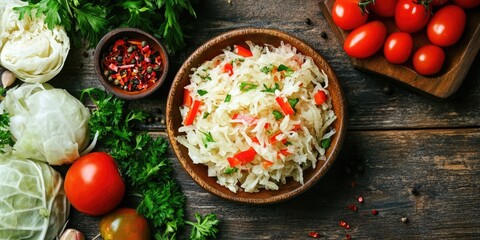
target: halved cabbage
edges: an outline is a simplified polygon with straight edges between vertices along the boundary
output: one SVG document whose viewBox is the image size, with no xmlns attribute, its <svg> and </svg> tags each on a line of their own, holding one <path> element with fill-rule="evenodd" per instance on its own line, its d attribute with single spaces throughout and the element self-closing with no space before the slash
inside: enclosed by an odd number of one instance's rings
<svg viewBox="0 0 480 240">
<path fill-rule="evenodd" d="M 70 48 L 70 41 L 63 27 L 58 26 L 50 30 L 45 23 L 43 14 L 33 18 L 27 15 L 21 20 L 19 20 L 19 14 L 12 8 L 28 4 L 18 0 L 3 0 L 0 4 L 0 64 L 15 74 L 20 79 L 26 82 L 35 83 L 43 83 L 48 81 L 57 75 L 63 67 Z"/>
<path fill-rule="evenodd" d="M 82 150 L 84 150 L 88 143 L 88 122 L 90 115 L 89 110 L 77 99 L 63 89 L 56 89 L 47 84 L 33 84 L 25 83 L 18 88 L 10 89 L 7 93 L 5 98 L 0 104 L 0 112 L 7 112 L 10 117 L 10 129 L 15 141 L 12 154 L 19 158 L 32 159 L 47 162 L 53 165 L 59 165 L 67 163 L 71 163 L 79 157 Z"/>
<path fill-rule="evenodd" d="M 29 239 L 50 240 L 55 238 L 64 225 L 69 215 L 70 206 L 63 189 L 63 181 L 61 175 L 45 163 L 22 159 L 13 158 L 10 156 L 1 155 L 0 161 L 0 239 L 10 240 Z"/>
</svg>

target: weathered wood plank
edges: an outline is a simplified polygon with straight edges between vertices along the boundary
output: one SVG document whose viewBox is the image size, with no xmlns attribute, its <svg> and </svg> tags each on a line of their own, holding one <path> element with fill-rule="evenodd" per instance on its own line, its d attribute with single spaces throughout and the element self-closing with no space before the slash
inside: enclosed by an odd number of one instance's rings
<svg viewBox="0 0 480 240">
<path fill-rule="evenodd" d="M 176 176 L 187 196 L 187 217 L 192 220 L 194 212 L 206 213 L 213 212 L 222 220 L 219 239 L 306 239 L 309 231 L 317 231 L 327 239 L 342 239 L 348 233 L 355 239 L 420 239 L 424 238 L 439 239 L 455 238 L 464 239 L 476 239 L 480 230 L 480 192 L 478 187 L 480 183 L 480 129 L 457 129 L 453 130 L 378 131 L 348 132 L 346 142 L 338 160 L 324 178 L 311 189 L 302 195 L 289 201 L 275 205 L 257 206 L 238 204 L 221 199 L 208 193 L 196 185 L 175 160 Z M 95 235 L 98 219 L 77 214 L 71 218 L 71 225 L 87 233 L 89 237 Z M 351 229 L 346 229 L 339 226 L 340 219 L 351 225 Z M 356 204 L 359 210 L 355 212 L 346 208 L 351 204 Z M 359 204 L 357 199 L 360 195 L 365 199 L 364 204 Z M 403 216 L 408 217 L 409 222 L 405 224 L 400 221 Z M 378 210 L 379 214 L 375 216 L 370 213 L 372 209 Z M 411 194 L 412 188 L 418 189 L 418 195 Z M 352 188 L 352 182 L 357 184 Z"/>
</svg>

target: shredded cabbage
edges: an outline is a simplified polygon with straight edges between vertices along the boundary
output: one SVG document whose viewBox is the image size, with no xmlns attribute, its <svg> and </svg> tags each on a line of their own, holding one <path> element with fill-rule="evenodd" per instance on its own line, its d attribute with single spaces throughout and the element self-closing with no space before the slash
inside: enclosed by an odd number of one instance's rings
<svg viewBox="0 0 480 240">
<path fill-rule="evenodd" d="M 64 225 L 68 217 L 70 206 L 63 189 L 63 181 L 61 175 L 45 163 L 38 162 L 1 155 L 0 161 L 0 239 L 7 240 L 32 239 L 45 240 L 50 240 L 55 238 Z"/>
<path fill-rule="evenodd" d="M 53 165 L 59 165 L 67 163 L 71 163 L 79 157 L 81 151 L 85 148 L 88 143 L 88 121 L 90 116 L 90 112 L 79 100 L 72 96 L 66 91 L 62 89 L 56 89 L 47 84 L 33 84 L 25 83 L 18 88 L 10 89 L 7 93 L 5 98 L 0 104 L 0 112 L 7 112 L 10 117 L 10 129 L 15 141 L 12 154 L 19 158 L 32 159 L 47 162 Z"/>
<path fill-rule="evenodd" d="M 336 118 L 328 89 L 328 76 L 316 66 L 312 58 L 303 55 L 290 45 L 282 43 L 278 48 L 269 45 L 261 46 L 247 42 L 253 57 L 242 57 L 230 49 L 225 49 L 222 54 L 192 70 L 191 83 L 186 88 L 194 100 L 198 100 L 202 103 L 192 125 L 180 127 L 179 132 L 184 134 L 177 137 L 177 141 L 187 147 L 189 155 L 195 164 L 203 164 L 208 166 L 208 175 L 217 178 L 217 182 L 235 193 L 241 188 L 246 192 L 256 192 L 261 189 L 278 190 L 280 184 L 285 184 L 289 176 L 303 185 L 303 170 L 311 167 L 315 168 L 318 160 L 325 160 L 325 150 L 321 143 L 323 139 L 329 139 L 336 131 L 330 126 Z M 256 153 L 253 161 L 236 165 L 229 162 L 229 158 L 252 147 Z M 286 115 L 275 98 L 292 101 L 296 114 Z M 327 96 L 327 101 L 317 106 L 313 95 L 322 90 Z M 180 112 L 184 119 L 187 117 L 190 107 L 182 105 Z M 228 63 L 233 66 L 233 71 L 229 73 Z"/>
<path fill-rule="evenodd" d="M 17 0 L 3 0 L 0 4 L 0 64 L 15 74 L 17 77 L 25 82 L 34 83 L 43 83 L 48 81 L 57 75 L 63 67 L 70 48 L 70 41 L 63 27 L 58 26 L 51 30 L 47 26 L 44 22 L 45 17 L 41 15 L 32 18 L 26 14 L 22 20 L 19 20 L 19 14 L 12 8 L 26 5 L 28 3 Z"/>
</svg>

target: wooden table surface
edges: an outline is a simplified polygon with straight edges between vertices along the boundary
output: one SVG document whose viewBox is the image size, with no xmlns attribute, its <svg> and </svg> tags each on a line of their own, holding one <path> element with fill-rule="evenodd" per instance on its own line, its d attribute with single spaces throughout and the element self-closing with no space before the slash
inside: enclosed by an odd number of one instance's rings
<svg viewBox="0 0 480 240">
<path fill-rule="evenodd" d="M 190 23 L 194 28 L 188 31 L 188 48 L 169 57 L 172 65 L 164 88 L 146 99 L 129 102 L 130 107 L 141 108 L 162 118 L 169 87 L 178 68 L 193 50 L 212 37 L 229 30 L 245 27 L 257 27 L 278 29 L 302 39 L 327 59 L 335 71 L 343 87 L 348 104 L 348 129 L 345 141 L 339 157 L 327 174 L 313 188 L 293 199 L 279 204 L 259 206 L 239 204 L 218 198 L 197 186 L 181 167 L 170 150 L 170 155 L 175 166 L 175 175 L 187 197 L 186 217 L 192 221 L 194 212 L 215 213 L 221 221 L 218 239 L 308 239 L 310 230 L 318 232 L 323 239 L 344 239 L 348 233 L 354 239 L 480 239 L 480 56 L 476 57 L 463 84 L 455 95 L 448 99 L 441 101 L 417 94 L 388 80 L 354 69 L 333 33 L 320 9 L 318 1 L 290 0 L 283 1 L 265 0 L 232 0 L 230 5 L 227 0 L 211 0 L 202 2 L 196 7 L 198 18 Z M 64 69 L 51 83 L 56 87 L 64 88 L 77 97 L 82 89 L 89 87 L 101 87 L 94 73 L 92 49 L 72 49 Z M 98 233 L 98 219 L 72 212 L 69 226 L 83 231 L 89 240 Z M 165 137 L 165 126 L 156 121 L 140 128 Z M 341 220 L 346 221 L 352 228 L 346 229 L 338 225 Z M 350 204 L 356 204 L 358 212 L 347 209 Z M 323 30 L 327 35 L 326 40 L 320 36 Z M 402 216 L 408 218 L 407 224 L 401 221 Z M 378 210 L 378 215 L 370 214 L 373 209 Z M 359 196 L 363 197 L 364 203 L 357 202 Z M 180 233 L 181 240 L 187 233 Z"/>
</svg>

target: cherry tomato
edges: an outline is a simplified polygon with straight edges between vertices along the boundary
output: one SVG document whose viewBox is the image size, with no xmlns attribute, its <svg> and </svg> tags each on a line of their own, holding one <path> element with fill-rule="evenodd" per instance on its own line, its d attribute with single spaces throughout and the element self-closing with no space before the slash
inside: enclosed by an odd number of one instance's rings
<svg viewBox="0 0 480 240">
<path fill-rule="evenodd" d="M 110 211 L 118 205 L 124 196 L 125 190 L 125 185 L 117 167 L 115 160 L 108 154 L 104 152 L 94 152 L 83 156 L 75 161 L 67 172 L 64 185 L 66 196 L 76 210 L 82 213 L 90 215 L 101 215 Z"/>
<path fill-rule="evenodd" d="M 443 50 L 439 47 L 434 45 L 426 45 L 417 50 L 414 54 L 413 59 L 413 65 L 415 70 L 419 73 L 423 75 L 431 75 L 436 73 L 440 71 L 443 65 L 445 58 L 445 54 Z"/>
<path fill-rule="evenodd" d="M 407 33 L 400 32 L 396 32 L 391 34 L 386 40 L 384 46 L 384 55 L 386 59 L 390 62 L 395 64 L 399 64 L 403 63 L 407 61 L 411 53 L 413 46 L 413 41 L 411 35 Z"/>
<path fill-rule="evenodd" d="M 448 0 L 433 0 L 431 3 L 432 6 L 435 7 L 439 7 L 444 5 L 450 1 Z"/>
<path fill-rule="evenodd" d="M 468 9 L 476 7 L 480 5 L 480 1 L 478 0 L 453 0 L 453 3 L 465 9 Z"/>
<path fill-rule="evenodd" d="M 376 0 L 374 4 L 370 5 L 371 8 L 373 12 L 382 17 L 390 17 L 394 16 L 396 3 L 397 3 L 397 0 Z"/>
<path fill-rule="evenodd" d="M 343 46 L 346 53 L 350 56 L 356 58 L 366 58 L 371 56 L 375 54 L 383 45 L 386 35 L 386 27 L 382 22 L 378 21 L 372 21 L 361 26 L 352 31 L 346 38 Z"/>
<path fill-rule="evenodd" d="M 368 15 L 364 10 L 363 12 L 359 4 L 358 0 L 336 0 L 333 6 L 332 11 L 332 18 L 335 24 L 339 27 L 344 30 L 351 30 L 356 28 L 362 25 L 367 21 Z"/>
<path fill-rule="evenodd" d="M 443 47 L 450 46 L 456 43 L 461 37 L 465 27 L 466 23 L 466 16 L 465 12 L 461 7 L 454 5 L 450 5 L 443 7 L 436 12 L 430 21 L 427 27 L 427 34 L 429 39 L 432 43 Z"/>
<path fill-rule="evenodd" d="M 151 239 L 149 226 L 147 220 L 141 215 L 137 213 L 135 209 L 127 208 L 121 208 L 117 209 L 103 217 L 100 222 L 100 234 L 104 240 L 149 240 Z"/>
<path fill-rule="evenodd" d="M 398 29 L 403 32 L 411 33 L 416 32 L 420 30 L 427 24 L 429 20 L 432 12 L 423 5 L 419 3 L 415 0 L 398 0 L 397 4 L 395 8 L 395 22 Z"/>
</svg>

